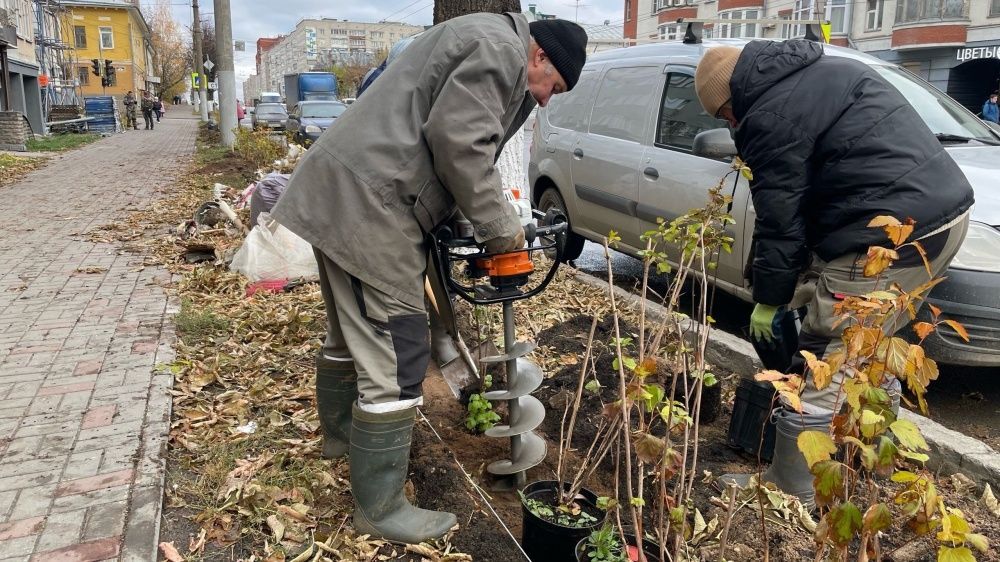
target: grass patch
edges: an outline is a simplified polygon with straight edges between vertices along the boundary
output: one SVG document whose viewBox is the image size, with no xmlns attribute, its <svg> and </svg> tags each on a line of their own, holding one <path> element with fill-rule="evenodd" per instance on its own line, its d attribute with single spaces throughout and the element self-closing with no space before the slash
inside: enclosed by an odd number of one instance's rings
<svg viewBox="0 0 1000 562">
<path fill-rule="evenodd" d="M 64 133 L 41 138 L 42 139 L 35 138 L 29 139 L 26 144 L 28 151 L 37 152 L 41 151 L 48 152 L 60 152 L 74 149 L 98 140 L 100 135 L 93 133 Z"/>
<path fill-rule="evenodd" d="M 229 319 L 216 314 L 209 309 L 199 309 L 188 299 L 183 299 L 180 310 L 174 319 L 175 324 L 178 334 L 184 343 L 191 345 L 206 340 L 223 333 L 228 333 L 231 327 Z"/>
</svg>

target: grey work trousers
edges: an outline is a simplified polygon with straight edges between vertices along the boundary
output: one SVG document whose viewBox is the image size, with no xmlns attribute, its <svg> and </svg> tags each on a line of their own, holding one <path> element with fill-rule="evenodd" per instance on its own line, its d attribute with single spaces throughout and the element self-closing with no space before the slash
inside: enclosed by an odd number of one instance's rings
<svg viewBox="0 0 1000 562">
<path fill-rule="evenodd" d="M 841 335 L 848 323 L 835 324 L 838 318 L 834 312 L 834 306 L 845 296 L 860 296 L 876 290 L 887 289 L 895 282 L 906 291 L 910 291 L 944 272 L 958 251 L 966 234 L 969 222 L 967 216 L 948 229 L 919 241 L 927 253 L 932 276 L 929 276 L 922 259 L 913 247 L 900 249 L 900 259 L 881 275 L 876 287 L 876 279 L 863 276 L 865 255 L 847 254 L 826 263 L 816 258 L 810 272 L 815 282 L 815 289 L 800 331 L 799 350 L 807 350 L 821 358 L 842 347 Z M 839 412 L 844 400 L 840 388 L 844 380 L 843 372 L 834 373 L 832 384 L 819 391 L 809 379 L 801 396 L 803 411 L 810 414 L 826 414 Z M 883 330 L 889 337 L 907 325 L 909 316 L 901 312 L 885 322 Z M 796 352 L 790 372 L 804 372 L 804 359 Z M 899 381 L 890 380 L 889 395 L 899 392 Z"/>
<path fill-rule="evenodd" d="M 383 413 L 401 410 L 422 404 L 422 385 L 430 358 L 430 350 L 427 314 L 423 308 L 415 308 L 396 299 L 352 276 L 314 247 L 319 268 L 320 284 L 327 312 L 327 335 L 321 352 L 329 359 L 341 361 L 354 361 L 358 376 L 359 408 L 370 413 Z"/>
</svg>

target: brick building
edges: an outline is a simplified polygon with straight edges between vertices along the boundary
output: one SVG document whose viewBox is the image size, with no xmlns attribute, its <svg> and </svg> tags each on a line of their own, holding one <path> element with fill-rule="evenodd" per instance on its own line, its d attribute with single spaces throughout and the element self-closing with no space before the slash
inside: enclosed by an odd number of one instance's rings
<svg viewBox="0 0 1000 562">
<path fill-rule="evenodd" d="M 1000 0 L 623 0 L 624 37 L 632 44 L 683 39 L 684 27 L 675 23 L 678 18 L 709 18 L 729 21 L 706 26 L 706 37 L 781 38 L 801 36 L 803 31 L 797 20 L 824 19 L 831 23 L 831 43 L 854 48 L 903 66 L 932 83 L 977 113 L 989 93 L 1000 88 Z M 739 23 L 754 19 L 767 19 L 768 23 Z"/>
</svg>

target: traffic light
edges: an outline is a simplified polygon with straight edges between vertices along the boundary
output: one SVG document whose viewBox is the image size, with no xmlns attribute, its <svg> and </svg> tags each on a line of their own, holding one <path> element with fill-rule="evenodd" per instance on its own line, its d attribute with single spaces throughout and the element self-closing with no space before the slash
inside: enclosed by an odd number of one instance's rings
<svg viewBox="0 0 1000 562">
<path fill-rule="evenodd" d="M 101 64 L 99 59 L 95 58 L 91 59 L 92 65 L 92 71 L 94 75 L 100 76 L 102 75 L 101 68 Z"/>
<path fill-rule="evenodd" d="M 115 70 L 110 59 L 105 59 L 104 64 L 105 62 L 105 73 L 104 73 L 107 78 L 108 82 L 113 82 L 116 70 Z"/>
</svg>

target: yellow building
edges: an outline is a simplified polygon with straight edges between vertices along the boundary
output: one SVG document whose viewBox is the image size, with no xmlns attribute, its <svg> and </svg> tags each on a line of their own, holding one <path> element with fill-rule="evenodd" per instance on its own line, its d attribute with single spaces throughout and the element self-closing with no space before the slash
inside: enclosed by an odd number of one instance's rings
<svg viewBox="0 0 1000 562">
<path fill-rule="evenodd" d="M 159 79 L 152 75 L 152 52 L 149 27 L 138 7 L 138 2 L 127 0 L 63 0 L 59 3 L 66 9 L 61 22 L 61 28 L 65 42 L 72 47 L 73 53 L 68 74 L 78 81 L 82 96 L 105 95 L 123 96 L 129 89 L 137 93 L 147 89 L 154 90 Z M 115 70 L 106 87 L 102 86 L 102 77 L 93 74 L 93 59 L 97 59 L 103 74 L 108 59 Z"/>
</svg>

